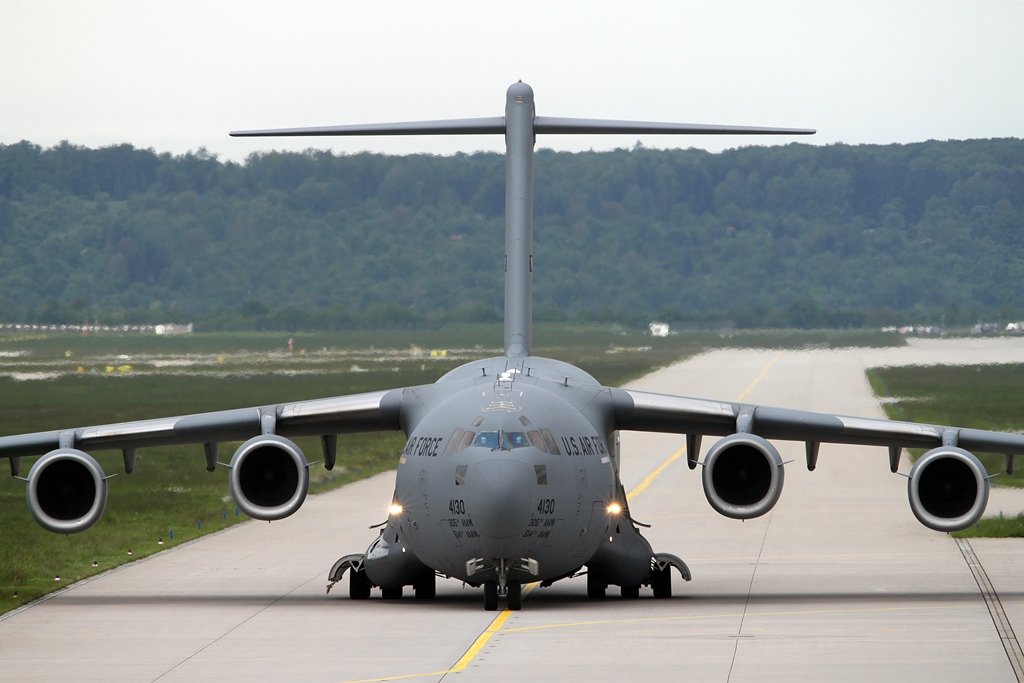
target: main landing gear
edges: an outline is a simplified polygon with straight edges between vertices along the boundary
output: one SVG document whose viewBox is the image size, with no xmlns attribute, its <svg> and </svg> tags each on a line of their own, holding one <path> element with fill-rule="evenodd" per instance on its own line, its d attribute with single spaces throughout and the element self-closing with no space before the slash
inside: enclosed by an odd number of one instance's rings
<svg viewBox="0 0 1024 683">
<path fill-rule="evenodd" d="M 329 576 L 330 582 L 327 587 L 328 594 L 334 586 L 342 580 L 346 570 L 349 575 L 349 597 L 353 600 L 364 600 L 369 598 L 374 585 L 366 573 L 364 565 L 364 554 L 353 554 L 342 558 L 333 566 Z M 416 599 L 422 600 L 433 599 L 436 595 L 436 575 L 433 570 L 423 572 L 412 581 L 412 585 Z M 403 597 L 404 587 L 400 585 L 396 587 L 381 587 L 381 597 L 385 600 L 397 600 Z"/>
<path fill-rule="evenodd" d="M 672 568 L 676 569 L 685 581 L 690 581 L 692 577 L 688 568 L 684 562 L 676 556 L 665 553 L 659 553 L 652 556 L 651 570 L 646 580 L 641 584 L 621 586 L 620 592 L 623 599 L 631 600 L 639 597 L 640 590 L 643 585 L 649 585 L 652 589 L 655 599 L 667 599 L 672 597 Z M 587 596 L 591 599 L 604 599 L 609 585 L 607 581 L 599 572 L 589 569 L 586 574 L 587 582 Z"/>
</svg>

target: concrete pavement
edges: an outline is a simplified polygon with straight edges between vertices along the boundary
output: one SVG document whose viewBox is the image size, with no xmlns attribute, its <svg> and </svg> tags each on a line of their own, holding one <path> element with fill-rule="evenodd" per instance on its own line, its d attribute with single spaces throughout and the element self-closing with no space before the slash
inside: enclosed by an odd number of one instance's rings
<svg viewBox="0 0 1024 683">
<path fill-rule="evenodd" d="M 634 518 L 654 525 L 646 534 L 656 549 L 681 555 L 694 573 L 692 583 L 675 582 L 675 599 L 624 601 L 611 591 L 605 601 L 587 601 L 583 578 L 531 591 L 520 613 L 482 612 L 480 592 L 440 580 L 436 601 L 349 601 L 344 583 L 325 597 L 326 573 L 337 556 L 363 550 L 375 534 L 366 528 L 384 518 L 394 478 L 391 472 L 309 500 L 295 516 L 272 524 L 251 522 L 113 571 L 0 621 L 0 681 L 46 681 L 70 677 L 80 681 L 272 681 L 435 680 L 695 679 L 716 681 L 873 680 L 1017 680 L 974 576 L 954 540 L 918 525 L 906 501 L 906 480 L 889 472 L 885 449 L 825 445 L 814 473 L 804 469 L 802 444 L 777 443 L 784 459 L 791 459 L 780 504 L 763 518 L 742 522 L 719 517 L 705 501 L 699 477 L 680 457 L 630 502 Z M 649 375 L 631 386 L 646 390 L 868 416 L 882 415 L 863 377 L 865 367 L 911 363 L 1024 362 L 1024 342 L 1004 340 L 917 341 L 908 348 L 794 352 L 716 351 Z M 1016 541 L 971 541 L 1010 622 L 1024 628 L 1024 545 Z M 623 479 L 630 491 L 684 445 L 681 436 L 623 434 Z"/>
</svg>

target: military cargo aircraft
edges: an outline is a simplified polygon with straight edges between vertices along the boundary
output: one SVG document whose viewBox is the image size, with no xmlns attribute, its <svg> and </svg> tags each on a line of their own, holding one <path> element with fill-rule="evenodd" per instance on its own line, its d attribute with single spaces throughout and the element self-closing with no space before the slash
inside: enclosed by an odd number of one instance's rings
<svg viewBox="0 0 1024 683">
<path fill-rule="evenodd" d="M 390 513 L 365 553 L 343 556 L 330 571 L 331 586 L 348 572 L 350 598 L 367 599 L 376 586 L 386 600 L 397 598 L 411 585 L 417 598 L 433 598 L 437 576 L 456 578 L 483 590 L 484 609 L 495 610 L 503 597 L 508 609 L 521 609 L 524 583 L 548 584 L 586 572 L 588 596 L 601 599 L 610 585 L 618 585 L 624 598 L 637 598 L 642 586 L 650 586 L 656 599 L 671 597 L 673 568 L 689 581 L 686 563 L 670 553 L 655 553 L 631 515 L 620 476 L 619 430 L 685 433 L 688 467 L 700 465 L 707 502 L 720 514 L 740 520 L 762 516 L 773 508 L 783 489 L 784 463 L 770 439 L 804 441 L 807 467 L 814 470 L 821 442 L 888 446 L 891 470 L 896 473 L 903 447 L 930 448 L 911 468 L 907 484 L 911 510 L 922 524 L 939 532 L 963 529 L 980 519 L 988 499 L 988 473 L 971 450 L 1006 454 L 1007 469 L 1012 471 L 1014 455 L 1024 453 L 1024 435 L 825 414 L 606 387 L 574 365 L 532 355 L 533 151 L 537 134 L 710 134 L 803 135 L 811 130 L 556 118 L 536 115 L 533 90 L 521 81 L 508 87 L 504 117 L 234 132 L 234 136 L 502 134 L 506 139 L 505 355 L 467 363 L 429 385 L 275 405 L 1 437 L 0 452 L 18 477 L 22 457 L 40 455 L 26 477 L 28 509 L 39 524 L 54 533 L 84 532 L 100 518 L 106 502 L 107 476 L 87 451 L 121 449 L 127 473 L 133 470 L 138 447 L 203 443 L 209 471 L 218 466 L 218 443 L 244 441 L 230 460 L 230 491 L 239 508 L 254 519 L 277 520 L 293 514 L 304 502 L 309 482 L 308 461 L 291 437 L 320 435 L 325 467 L 335 466 L 338 434 L 401 429 L 409 439 L 399 459 Z M 699 462 L 701 440 L 704 435 L 721 437 Z"/>
</svg>

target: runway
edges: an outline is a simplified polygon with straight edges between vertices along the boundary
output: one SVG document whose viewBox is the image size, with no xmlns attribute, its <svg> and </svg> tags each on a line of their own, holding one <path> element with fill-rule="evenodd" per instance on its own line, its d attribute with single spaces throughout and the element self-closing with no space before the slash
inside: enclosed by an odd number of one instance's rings
<svg viewBox="0 0 1024 683">
<path fill-rule="evenodd" d="M 693 582 L 674 581 L 675 598 L 655 601 L 646 589 L 636 601 L 624 601 L 611 590 L 605 601 L 588 601 L 583 578 L 531 590 L 521 612 L 484 613 L 481 594 L 454 581 L 439 581 L 436 601 L 349 601 L 345 583 L 325 597 L 326 572 L 341 554 L 363 551 L 375 534 L 366 527 L 383 520 L 393 487 L 393 472 L 309 499 L 295 516 L 274 524 L 250 522 L 104 574 L 0 620 L 0 681 L 284 681 L 696 680 L 707 681 L 1014 681 L 1012 627 L 1024 633 L 1024 542 L 975 539 L 964 551 L 953 539 L 918 525 L 907 504 L 906 479 L 889 473 L 886 449 L 824 445 L 815 473 L 804 469 L 802 444 L 776 443 L 788 464 L 784 493 L 772 513 L 745 523 L 717 516 L 704 499 L 699 470 L 689 471 L 681 454 L 682 436 L 623 433 L 623 477 L 635 519 L 654 525 L 644 532 L 656 550 L 681 555 L 693 572 Z M 915 341 L 908 348 L 825 351 L 715 351 L 654 373 L 630 385 L 645 390 L 867 416 L 883 415 L 864 378 L 865 367 L 917 363 L 1024 362 L 1024 340 Z M 979 586 L 978 571 L 991 587 L 987 602 Z M 1001 635 L 992 613 L 1006 615 Z M 973 573 L 964 552 L 978 557 Z"/>
</svg>

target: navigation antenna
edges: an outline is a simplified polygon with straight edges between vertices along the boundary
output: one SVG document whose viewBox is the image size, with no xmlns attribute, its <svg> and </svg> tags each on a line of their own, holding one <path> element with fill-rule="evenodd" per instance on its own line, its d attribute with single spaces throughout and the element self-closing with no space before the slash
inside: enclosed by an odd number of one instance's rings
<svg viewBox="0 0 1024 683">
<path fill-rule="evenodd" d="M 532 264 L 533 200 L 533 154 L 536 134 L 573 134 L 804 135 L 815 134 L 815 130 L 801 129 L 644 122 L 536 116 L 533 89 L 521 81 L 511 85 L 507 91 L 504 117 L 497 117 L 375 124 L 236 131 L 229 133 L 233 137 L 459 135 L 504 134 L 506 143 L 505 317 L 504 332 L 504 348 L 507 358 L 530 357 L 532 348 Z"/>
</svg>

